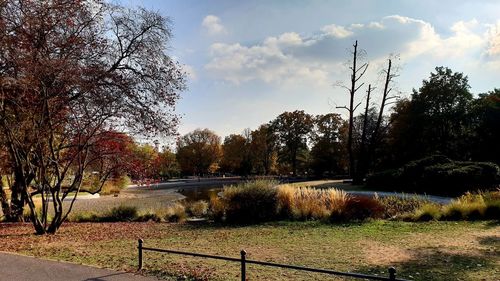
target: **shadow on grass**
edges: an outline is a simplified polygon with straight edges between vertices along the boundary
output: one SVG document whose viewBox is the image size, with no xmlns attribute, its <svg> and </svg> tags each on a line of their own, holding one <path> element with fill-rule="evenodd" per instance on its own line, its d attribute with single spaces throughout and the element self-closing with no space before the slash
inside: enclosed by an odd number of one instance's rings
<svg viewBox="0 0 500 281">
<path fill-rule="evenodd" d="M 498 220 L 492 220 L 488 222 L 488 223 L 484 225 L 484 228 L 489 229 L 493 228 L 500 227 L 500 219 Z"/>
<path fill-rule="evenodd" d="M 498 274 L 495 262 L 489 255 L 483 253 L 476 255 L 465 253 L 453 253 L 441 251 L 440 248 L 434 247 L 432 248 L 424 248 L 418 249 L 413 252 L 413 258 L 409 260 L 396 263 L 394 265 L 397 271 L 397 277 L 405 279 L 419 281 L 434 280 L 439 281 L 472 280 L 497 280 L 498 276 L 493 275 Z M 368 274 L 372 274 L 385 275 L 387 271 L 387 266 L 375 266 L 373 267 L 367 267 L 359 268 L 358 271 Z"/>
<path fill-rule="evenodd" d="M 482 245 L 491 246 L 495 246 L 500 248 L 500 236 L 485 236 L 487 237 L 482 237 L 478 239 L 479 243 Z"/>
</svg>

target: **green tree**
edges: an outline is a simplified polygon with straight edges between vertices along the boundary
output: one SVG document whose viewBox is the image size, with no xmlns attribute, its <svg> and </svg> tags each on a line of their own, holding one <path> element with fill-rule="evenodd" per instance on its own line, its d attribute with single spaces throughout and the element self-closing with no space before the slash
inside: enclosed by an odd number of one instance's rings
<svg viewBox="0 0 500 281">
<path fill-rule="evenodd" d="M 179 138 L 177 145 L 177 159 L 183 173 L 194 175 L 199 175 L 212 172 L 218 164 L 222 155 L 221 142 L 221 138 L 212 131 L 208 129 L 197 129 Z"/>
<path fill-rule="evenodd" d="M 494 89 L 494 90 L 484 94 L 480 94 L 478 98 L 473 101 L 472 108 L 472 118 L 474 134 L 472 150 L 473 159 L 479 161 L 491 161 L 500 164 L 500 89 Z"/>
<path fill-rule="evenodd" d="M 396 159 L 399 164 L 438 152 L 446 155 L 454 159 L 469 159 L 470 155 L 467 148 L 471 138 L 470 125 L 470 106 L 473 99 L 469 89 L 468 79 L 464 74 L 454 72 L 449 68 L 437 67 L 428 80 L 424 80 L 421 89 L 413 91 L 411 98 L 398 101 L 391 117 L 391 141 L 394 146 Z"/>
<path fill-rule="evenodd" d="M 293 112 L 285 112 L 279 115 L 276 119 L 271 122 L 273 129 L 277 135 L 281 150 L 281 159 L 286 163 L 290 164 L 293 175 L 297 175 L 297 171 L 300 153 L 307 150 L 307 136 L 311 133 L 313 126 L 313 118 L 310 114 L 306 114 L 303 110 L 297 110 Z"/>
<path fill-rule="evenodd" d="M 277 160 L 277 151 L 278 141 L 276 135 L 269 124 L 260 125 L 259 128 L 251 132 L 250 153 L 252 161 L 252 165 L 254 169 L 257 174 L 262 174 L 267 175 L 272 174 L 276 172 Z"/>
<path fill-rule="evenodd" d="M 243 174 L 247 171 L 244 171 L 246 167 L 245 161 L 248 159 L 248 143 L 247 139 L 243 136 L 238 134 L 232 134 L 225 138 L 222 147 L 223 154 L 220 166 L 222 171 L 231 173 L 236 174 Z"/>
<path fill-rule="evenodd" d="M 167 178 L 167 179 L 179 176 L 180 172 L 180 168 L 176 158 L 176 154 L 169 149 L 164 147 L 163 151 L 159 152 L 155 161 L 154 162 L 154 166 L 156 170 L 156 174 L 163 178 Z"/>
<path fill-rule="evenodd" d="M 340 139 L 340 129 L 343 121 L 339 114 L 330 113 L 325 115 L 317 115 L 314 119 L 314 125 L 315 123 L 312 139 L 313 145 L 310 152 L 311 158 L 311 168 L 317 176 L 343 174 L 347 171 L 347 167 L 343 165 L 347 160 L 345 156 L 345 150 L 342 146 Z"/>
</svg>

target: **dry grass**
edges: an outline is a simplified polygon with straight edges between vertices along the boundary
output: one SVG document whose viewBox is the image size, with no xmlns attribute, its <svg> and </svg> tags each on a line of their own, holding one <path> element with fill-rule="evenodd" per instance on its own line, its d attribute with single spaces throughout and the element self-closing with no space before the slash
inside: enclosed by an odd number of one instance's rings
<svg viewBox="0 0 500 281">
<path fill-rule="evenodd" d="M 35 236 L 30 224 L 0 224 L 0 248 L 5 251 L 131 271 L 135 271 L 137 266 L 137 238 L 144 238 L 146 246 L 227 256 L 238 257 L 240 249 L 245 249 L 250 259 L 380 275 L 386 276 L 388 266 L 396 266 L 400 278 L 415 280 L 498 280 L 500 261 L 499 250 L 500 245 L 499 226 L 490 222 L 428 222 L 424 223 L 373 221 L 363 224 L 331 225 L 314 222 L 270 223 L 262 225 L 230 227 L 211 224 L 203 225 L 152 223 L 71 223 L 64 225 L 57 235 Z M 195 258 L 146 252 L 144 258 L 146 274 L 154 274 L 171 281 L 182 275 L 194 276 L 196 272 L 205 272 L 210 280 L 238 280 L 239 264 Z M 248 266 L 249 280 L 273 280 L 277 281 L 294 280 L 344 280 L 326 276 L 258 266 Z"/>
<path fill-rule="evenodd" d="M 296 219 L 327 219 L 334 213 L 339 213 L 343 212 L 349 199 L 349 195 L 345 191 L 333 188 L 329 189 L 317 189 L 309 187 L 296 187 L 288 185 L 282 185 L 277 188 L 278 207 L 280 213 L 289 212 L 292 217 Z"/>
</svg>

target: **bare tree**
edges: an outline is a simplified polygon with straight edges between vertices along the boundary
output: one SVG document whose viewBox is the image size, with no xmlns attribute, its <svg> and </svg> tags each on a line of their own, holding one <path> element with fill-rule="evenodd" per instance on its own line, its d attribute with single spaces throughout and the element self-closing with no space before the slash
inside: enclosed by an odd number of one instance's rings
<svg viewBox="0 0 500 281">
<path fill-rule="evenodd" d="M 354 113 L 357 108 L 361 103 L 354 105 L 356 93 L 365 83 L 357 84 L 359 80 L 363 77 L 368 67 L 368 63 L 364 63 L 358 67 L 357 64 L 357 60 L 359 55 L 358 50 L 358 44 L 357 39 L 353 47 L 353 51 L 352 53 L 353 57 L 351 69 L 351 84 L 350 88 L 345 86 L 341 86 L 345 88 L 349 91 L 350 98 L 349 107 L 345 106 L 336 107 L 339 108 L 346 109 L 349 114 L 349 120 L 348 139 L 347 146 L 348 144 L 349 166 L 349 173 L 351 177 L 354 176 L 356 166 L 355 162 L 355 158 L 353 148 L 353 129 Z"/>
<path fill-rule="evenodd" d="M 383 119 L 384 110 L 386 105 L 389 105 L 388 101 L 397 98 L 397 96 L 389 96 L 392 90 L 391 85 L 390 85 L 394 78 L 399 75 L 393 71 L 392 66 L 392 59 L 388 59 L 387 70 L 384 70 L 385 76 L 385 82 L 384 87 L 381 104 L 379 110 L 378 116 L 374 131 L 372 134 L 370 143 L 373 148 L 378 140 L 379 135 Z"/>
</svg>

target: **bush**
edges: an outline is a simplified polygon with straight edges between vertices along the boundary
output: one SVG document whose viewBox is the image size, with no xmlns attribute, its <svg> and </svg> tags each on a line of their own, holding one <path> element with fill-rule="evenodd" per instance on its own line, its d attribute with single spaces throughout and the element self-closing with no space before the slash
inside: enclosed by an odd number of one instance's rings
<svg viewBox="0 0 500 281">
<path fill-rule="evenodd" d="M 406 191 L 415 192 L 429 192 L 455 195 L 471 189 L 486 188 L 491 188 L 498 185 L 500 178 L 500 169 L 496 164 L 484 162 L 465 162 L 453 161 L 441 155 L 436 155 L 407 163 L 407 164 L 397 170 L 390 170 L 372 174 L 367 177 L 367 185 L 371 187 L 384 188 L 398 188 Z"/>
<path fill-rule="evenodd" d="M 402 169 L 390 169 L 392 170 L 387 170 L 375 173 L 370 174 L 367 176 L 366 183 L 367 186 L 376 188 L 380 190 L 385 190 L 393 188 L 397 188 L 401 186 L 402 182 L 401 181 L 401 177 Z"/>
<path fill-rule="evenodd" d="M 225 204 L 226 220 L 232 223 L 244 223 L 242 224 L 255 223 L 272 220 L 277 217 L 277 212 L 276 182 L 273 181 L 257 180 L 233 186 L 225 187 L 223 190 L 223 200 Z"/>
</svg>

